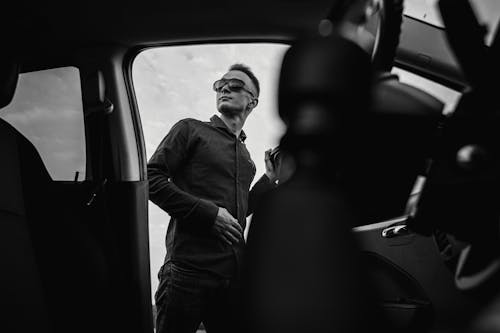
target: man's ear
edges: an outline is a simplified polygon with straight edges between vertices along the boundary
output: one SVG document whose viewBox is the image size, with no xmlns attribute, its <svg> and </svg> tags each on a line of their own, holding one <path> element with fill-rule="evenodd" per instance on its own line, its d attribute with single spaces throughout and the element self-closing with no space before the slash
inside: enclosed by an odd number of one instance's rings
<svg viewBox="0 0 500 333">
<path fill-rule="evenodd" d="M 250 105 L 253 109 L 254 108 L 258 105 L 258 100 L 259 99 L 255 98 L 249 103 L 249 107 Z"/>
</svg>

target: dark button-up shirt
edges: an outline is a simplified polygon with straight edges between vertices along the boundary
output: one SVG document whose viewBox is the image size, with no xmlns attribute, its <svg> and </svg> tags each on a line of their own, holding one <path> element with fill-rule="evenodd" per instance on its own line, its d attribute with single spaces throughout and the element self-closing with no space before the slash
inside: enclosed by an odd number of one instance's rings
<svg viewBox="0 0 500 333">
<path fill-rule="evenodd" d="M 244 240 L 231 246 L 223 242 L 212 230 L 219 207 L 226 208 L 244 229 L 246 225 L 246 218 L 252 210 L 252 206 L 257 196 L 272 186 L 265 174 L 249 192 L 250 186 L 255 175 L 256 168 L 244 143 L 246 136 L 243 130 L 238 139 L 218 116 L 213 116 L 210 122 L 203 122 L 193 119 L 184 119 L 175 124 L 160 144 L 148 164 L 149 191 L 151 200 L 172 217 L 167 231 L 166 240 L 167 253 L 165 261 L 170 261 L 201 272 L 212 274 L 225 278 L 230 278 L 237 272 L 241 261 Z"/>
</svg>

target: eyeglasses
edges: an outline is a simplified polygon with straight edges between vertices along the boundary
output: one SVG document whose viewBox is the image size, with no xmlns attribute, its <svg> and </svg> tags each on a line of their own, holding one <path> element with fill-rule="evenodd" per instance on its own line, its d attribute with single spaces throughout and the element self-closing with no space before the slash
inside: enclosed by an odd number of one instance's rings
<svg viewBox="0 0 500 333">
<path fill-rule="evenodd" d="M 247 92 L 253 97 L 255 97 L 253 91 L 252 93 L 249 89 L 245 88 L 245 84 L 246 83 L 241 80 L 237 79 L 221 79 L 214 82 L 213 87 L 214 91 L 219 92 L 223 89 L 223 87 L 227 85 L 230 91 L 238 92 L 241 90 L 243 90 Z"/>
</svg>

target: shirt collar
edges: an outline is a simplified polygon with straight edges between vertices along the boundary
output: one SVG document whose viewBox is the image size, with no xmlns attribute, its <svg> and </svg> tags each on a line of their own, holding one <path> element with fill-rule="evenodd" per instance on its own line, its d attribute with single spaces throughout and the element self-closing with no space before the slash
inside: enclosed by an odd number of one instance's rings
<svg viewBox="0 0 500 333">
<path fill-rule="evenodd" d="M 232 134 L 232 133 L 223 120 L 218 117 L 217 115 L 213 115 L 210 119 L 211 124 L 216 127 L 219 128 L 225 129 L 226 130 Z M 241 130 L 239 138 L 243 143 L 247 137 L 244 131 L 242 130 Z"/>
</svg>

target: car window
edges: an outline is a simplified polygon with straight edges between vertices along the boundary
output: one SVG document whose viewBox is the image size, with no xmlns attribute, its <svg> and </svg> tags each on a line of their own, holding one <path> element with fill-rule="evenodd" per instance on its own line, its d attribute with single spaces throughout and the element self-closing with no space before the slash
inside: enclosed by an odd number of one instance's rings
<svg viewBox="0 0 500 333">
<path fill-rule="evenodd" d="M 489 29 L 485 40 L 488 45 L 491 43 L 498 25 L 500 14 L 500 1 L 496 0 L 471 0 L 470 2 L 475 14 L 477 17 L 480 24 L 484 24 Z M 436 26 L 443 27 L 443 23 L 441 17 L 438 6 L 438 0 L 406 0 L 404 4 L 404 14 L 431 24 Z"/>
<path fill-rule="evenodd" d="M 435 82 L 405 70 L 396 67 L 392 69 L 392 73 L 397 74 L 401 82 L 414 86 L 432 95 L 440 100 L 445 104 L 443 112 L 447 114 L 453 111 L 456 106 L 461 95 L 461 93 L 457 91 Z"/>
<path fill-rule="evenodd" d="M 85 147 L 85 136 L 81 87 L 79 70 L 75 67 L 62 67 L 45 70 L 30 72 L 20 74 L 18 83 L 14 97 L 11 103 L 0 111 L 0 117 L 11 124 L 35 146 L 53 180 L 70 181 L 76 180 L 81 181 L 85 179 L 86 152 Z"/>
<path fill-rule="evenodd" d="M 177 46 L 149 49 L 139 54 L 133 64 L 133 81 L 143 128 L 148 161 L 160 142 L 175 123 L 184 118 L 193 118 L 207 122 L 212 115 L 217 114 L 215 94 L 212 88 L 213 82 L 220 78 L 227 71 L 229 66 L 235 63 L 243 63 L 249 66 L 259 79 L 261 88 L 258 106 L 252 112 L 245 123 L 244 130 L 247 135 L 245 143 L 256 166 L 256 174 L 254 182 L 264 173 L 264 150 L 277 146 L 285 128 L 277 113 L 277 87 L 282 58 L 288 46 L 279 44 L 247 43 L 243 44 L 225 44 Z M 156 275 L 165 257 L 165 237 L 170 217 L 158 207 L 150 202 L 149 207 L 149 223 L 152 282 L 152 292 L 156 290 L 158 283 Z"/>
</svg>

